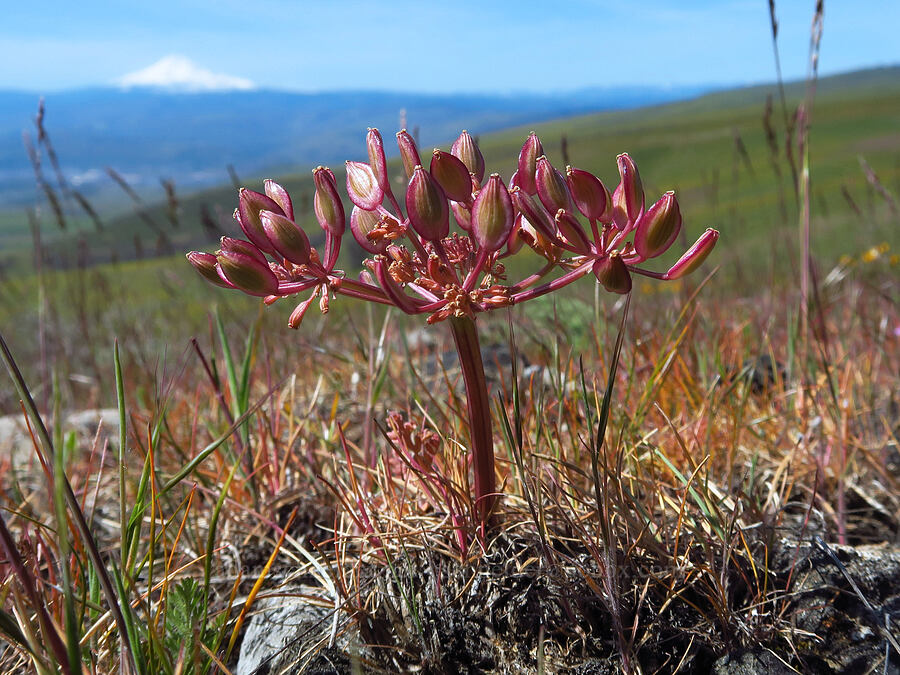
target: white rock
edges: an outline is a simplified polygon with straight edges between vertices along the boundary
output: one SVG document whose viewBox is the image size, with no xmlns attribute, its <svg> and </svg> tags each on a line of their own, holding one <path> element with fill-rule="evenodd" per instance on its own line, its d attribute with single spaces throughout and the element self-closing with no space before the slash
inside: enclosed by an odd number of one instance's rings
<svg viewBox="0 0 900 675">
<path fill-rule="evenodd" d="M 63 433 L 75 432 L 82 447 L 89 448 L 99 427 L 101 431 L 101 443 L 105 438 L 112 445 L 118 446 L 118 410 L 110 408 L 79 411 L 72 412 L 65 416 L 63 423 Z M 34 445 L 26 423 L 22 414 L 0 416 L 0 456 L 10 456 L 13 468 L 24 467 L 34 456 Z"/>
</svg>

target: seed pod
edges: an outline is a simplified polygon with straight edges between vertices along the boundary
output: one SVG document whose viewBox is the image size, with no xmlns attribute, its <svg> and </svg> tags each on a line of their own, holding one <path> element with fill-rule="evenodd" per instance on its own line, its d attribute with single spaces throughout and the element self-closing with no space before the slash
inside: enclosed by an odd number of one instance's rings
<svg viewBox="0 0 900 675">
<path fill-rule="evenodd" d="M 517 179 L 519 187 L 525 191 L 528 195 L 535 195 L 537 191 L 535 180 L 537 158 L 544 155 L 542 144 L 533 130 L 523 145 L 518 158 Z"/>
<path fill-rule="evenodd" d="M 192 251 L 185 255 L 187 259 L 191 264 L 206 280 L 215 285 L 227 288 L 233 288 L 233 285 L 221 278 L 217 269 L 217 259 L 215 255 L 210 253 L 197 251 Z"/>
<path fill-rule="evenodd" d="M 702 264 L 711 252 L 715 246 L 719 236 L 719 232 L 710 228 L 705 231 L 695 243 L 668 271 L 665 275 L 665 278 L 671 280 L 680 278 L 689 274 Z"/>
<path fill-rule="evenodd" d="M 491 253 L 500 249 L 508 242 L 514 219 L 514 209 L 509 193 L 499 174 L 493 173 L 489 178 L 486 184 L 479 193 L 472 208 L 472 233 L 480 248 Z"/>
<path fill-rule="evenodd" d="M 538 197 L 548 212 L 555 214 L 559 209 L 564 209 L 571 213 L 574 209 L 566 182 L 561 173 L 554 168 L 545 156 L 541 156 L 536 161 L 536 169 L 535 180 Z M 520 183 L 523 176 L 519 176 Z"/>
<path fill-rule="evenodd" d="M 409 221 L 414 230 L 423 238 L 428 241 L 436 241 L 446 237 L 449 232 L 449 209 L 446 198 L 441 188 L 432 176 L 419 165 L 415 167 L 406 192 L 406 205 Z"/>
<path fill-rule="evenodd" d="M 397 141 L 407 179 L 410 179 L 416 166 L 421 164 L 417 147 L 414 138 L 404 129 L 396 134 Z"/>
<path fill-rule="evenodd" d="M 635 250 L 644 260 L 658 256 L 665 252 L 675 240 L 682 226 L 682 216 L 674 192 L 668 191 L 639 218 L 635 231 L 634 240 Z"/>
<path fill-rule="evenodd" d="M 549 260 L 555 258 L 558 252 L 554 244 L 537 229 L 533 225 L 524 214 L 520 213 L 517 217 L 514 226 L 515 236 L 529 245 L 535 252 Z"/>
<path fill-rule="evenodd" d="M 526 241 L 531 242 L 533 238 L 530 233 L 525 233 L 523 226 L 523 217 L 520 213 L 515 216 L 513 225 L 507 243 L 507 254 L 514 255 L 522 248 Z"/>
<path fill-rule="evenodd" d="M 478 184 L 483 180 L 485 171 L 485 165 L 483 156 L 475 141 L 467 131 L 463 130 L 451 147 L 451 154 L 460 159 L 467 168 L 470 173 L 474 175 Z"/>
<path fill-rule="evenodd" d="M 238 221 L 242 230 L 251 242 L 262 251 L 268 253 L 275 253 L 274 249 L 266 236 L 258 213 L 263 209 L 283 214 L 281 207 L 271 198 L 263 194 L 244 188 L 240 188 L 239 195 Z"/>
<path fill-rule="evenodd" d="M 430 171 L 433 177 L 441 187 L 448 198 L 456 202 L 472 204 L 472 181 L 469 171 L 463 162 L 452 154 L 435 149 L 431 160 Z"/>
<path fill-rule="evenodd" d="M 340 237 L 345 229 L 345 212 L 340 198 L 337 191 L 335 176 L 331 170 L 320 166 L 313 171 L 316 190 L 314 200 L 314 210 L 320 226 L 335 237 Z"/>
<path fill-rule="evenodd" d="M 597 260 L 594 264 L 592 269 L 594 274 L 598 280 L 608 291 L 621 294 L 626 294 L 632 290 L 632 281 L 631 276 L 624 262 L 617 252 L 613 252 L 611 255 Z"/>
<path fill-rule="evenodd" d="M 555 218 L 556 229 L 561 238 L 573 247 L 579 252 L 585 254 L 589 253 L 591 249 L 591 244 L 581 225 L 576 218 L 561 208 L 557 212 Z"/>
<path fill-rule="evenodd" d="M 471 209 L 457 202 L 451 201 L 450 204 L 450 208 L 459 227 L 466 232 L 471 232 Z"/>
<path fill-rule="evenodd" d="M 238 253 L 250 256 L 254 258 L 262 264 L 268 265 L 268 262 L 263 253 L 252 243 L 244 240 L 224 236 L 220 238 L 220 249 L 226 251 Z"/>
<path fill-rule="evenodd" d="M 384 191 L 380 185 L 371 167 L 367 163 L 347 160 L 346 165 L 346 186 L 351 202 L 360 208 L 371 211 L 376 209 L 382 203 L 384 196 Z"/>
<path fill-rule="evenodd" d="M 292 201 L 289 194 L 286 189 L 272 179 L 266 179 L 264 182 L 264 190 L 266 195 L 278 204 L 285 216 L 292 220 L 294 219 L 294 215 Z"/>
<path fill-rule="evenodd" d="M 519 188 L 516 188 L 511 191 L 511 196 L 516 209 L 521 212 L 534 227 L 546 238 L 551 241 L 556 240 L 556 225 L 549 213 L 539 204 L 535 204 L 533 200 Z"/>
<path fill-rule="evenodd" d="M 575 205 L 584 216 L 593 221 L 602 220 L 607 211 L 610 199 L 608 191 L 602 182 L 590 172 L 567 166 L 566 171 L 566 181 Z"/>
<path fill-rule="evenodd" d="M 307 265 L 310 261 L 310 245 L 307 235 L 290 219 L 285 216 L 264 209 L 260 214 L 262 224 L 268 238 L 277 252 L 292 263 L 299 265 Z"/>
<path fill-rule="evenodd" d="M 634 225 L 644 208 L 644 194 L 641 179 L 636 165 L 632 159 L 626 152 L 617 156 L 617 164 L 620 176 L 620 182 L 613 194 L 613 223 L 619 230 L 624 230 Z"/>
<path fill-rule="evenodd" d="M 377 180 L 378 184 L 386 194 L 389 189 L 389 180 L 382 136 L 377 128 L 369 128 L 367 133 L 366 142 L 368 154 L 369 164 Z"/>
<path fill-rule="evenodd" d="M 256 257 L 232 250 L 223 249 L 218 252 L 217 257 L 218 268 L 223 278 L 240 290 L 248 294 L 261 297 L 276 294 L 278 289 L 278 280 L 267 264 L 261 263 Z"/>
</svg>

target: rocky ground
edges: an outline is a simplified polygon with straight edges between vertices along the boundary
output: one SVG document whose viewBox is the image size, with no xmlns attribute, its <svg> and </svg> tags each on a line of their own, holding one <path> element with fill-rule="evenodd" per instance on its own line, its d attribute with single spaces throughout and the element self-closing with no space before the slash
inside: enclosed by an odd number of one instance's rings
<svg viewBox="0 0 900 675">
<path fill-rule="evenodd" d="M 390 672 L 463 673 L 516 673 L 539 672 L 591 675 L 623 672 L 608 610 L 587 582 L 572 575 L 574 568 L 550 569 L 536 561 L 524 570 L 517 564 L 528 551 L 527 543 L 506 538 L 475 566 L 436 566 L 420 558 L 401 584 L 384 567 L 373 568 L 366 613 L 358 608 L 354 618 L 308 599 L 322 593 L 299 584 L 273 588 L 271 597 L 259 605 L 247 629 L 235 672 L 240 675 L 302 672 L 317 673 Z M 685 606 L 662 610 L 648 603 L 637 618 L 654 626 L 643 634 L 633 668 L 643 673 L 711 673 L 718 675 L 900 673 L 900 547 L 888 544 L 858 547 L 829 545 L 817 537 L 804 543 L 782 539 L 771 554 L 772 587 L 790 588 L 779 603 L 778 631 L 760 632 L 755 645 L 726 645 L 723 635 L 699 635 L 694 628 L 700 617 Z"/>
</svg>

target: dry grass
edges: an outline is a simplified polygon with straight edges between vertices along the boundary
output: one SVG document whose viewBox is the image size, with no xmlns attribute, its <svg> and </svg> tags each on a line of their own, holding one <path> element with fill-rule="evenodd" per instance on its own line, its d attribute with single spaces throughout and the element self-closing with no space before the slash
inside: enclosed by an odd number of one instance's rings
<svg viewBox="0 0 900 675">
<path fill-rule="evenodd" d="M 789 655 L 799 637 L 792 627 L 792 580 L 769 567 L 782 540 L 801 541 L 815 533 L 840 544 L 898 541 L 898 336 L 897 281 L 886 255 L 864 265 L 836 268 L 821 285 L 810 315 L 815 337 L 807 363 L 795 354 L 795 301 L 768 295 L 700 301 L 711 289 L 683 287 L 676 296 L 640 297 L 629 317 L 602 445 L 596 436 L 622 305 L 582 303 L 584 323 L 593 327 L 588 348 L 575 355 L 552 325 L 515 317 L 517 351 L 538 367 L 514 380 L 507 364 L 493 388 L 499 480 L 504 496 L 492 529 L 479 537 L 468 484 L 465 415 L 457 373 L 436 346 L 410 346 L 402 321 L 351 322 L 330 332 L 326 350 L 316 334 L 248 340 L 246 360 L 237 345 L 226 355 L 220 341 L 187 354 L 171 375 L 158 376 L 153 395 L 123 390 L 129 422 L 123 473 L 118 473 L 114 447 L 61 440 L 27 471 L 3 467 L 4 516 L 53 625 L 42 625 L 20 577 L 7 564 L 1 589 L 6 633 L 18 625 L 22 644 L 3 651 L 3 668 L 51 672 L 65 657 L 53 651 L 47 632 L 77 638 L 85 669 L 114 673 L 132 661 L 141 672 L 206 672 L 232 663 L 241 626 L 267 577 L 288 571 L 317 580 L 321 603 L 337 608 L 380 648 L 360 652 L 371 668 L 439 667 L 442 655 L 419 638 L 435 628 L 427 603 L 458 609 L 479 575 L 502 585 L 519 578 L 545 580 L 540 639 L 519 630 L 519 637 L 547 666 L 571 664 L 578 654 L 616 654 L 632 672 L 673 672 L 698 658 L 760 643 Z M 92 531 L 90 541 L 73 529 L 67 556 L 52 514 L 55 457 L 59 457 Z M 97 546 L 112 573 L 134 656 L 128 659 L 88 553 Z M 766 371 L 759 357 L 779 365 Z"/>
</svg>

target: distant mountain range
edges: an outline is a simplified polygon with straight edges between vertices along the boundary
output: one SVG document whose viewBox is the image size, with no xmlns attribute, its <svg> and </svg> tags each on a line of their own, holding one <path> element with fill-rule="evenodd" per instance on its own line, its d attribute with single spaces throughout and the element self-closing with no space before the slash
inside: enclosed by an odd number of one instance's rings
<svg viewBox="0 0 900 675">
<path fill-rule="evenodd" d="M 45 98 L 45 124 L 67 178 L 87 196 L 100 197 L 113 186 L 104 169 L 112 166 L 140 191 L 143 186 L 157 186 L 160 178 L 173 179 L 181 189 L 216 184 L 227 180 L 226 166 L 232 165 L 240 175 L 338 162 L 364 154 L 363 140 L 367 127 L 377 126 L 390 140 L 404 116 L 409 130 L 418 129 L 423 147 L 452 140 L 464 127 L 474 134 L 588 112 L 639 107 L 693 97 L 711 89 L 707 87 L 656 88 L 652 87 L 595 88 L 556 94 L 473 95 L 469 94 L 430 95 L 375 91 L 306 93 L 266 90 L 188 93 L 134 85 L 130 88 L 96 88 L 50 93 Z M 35 136 L 33 120 L 38 108 L 39 94 L 19 91 L 0 91 L 0 207 L 20 206 L 34 201 L 34 175 L 23 146 L 23 131 Z"/>
</svg>

